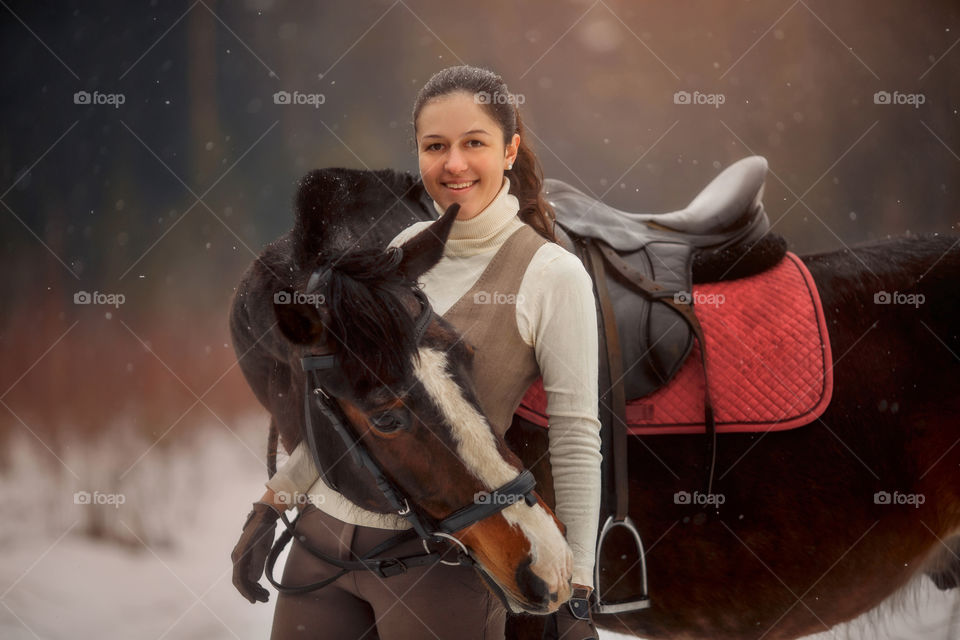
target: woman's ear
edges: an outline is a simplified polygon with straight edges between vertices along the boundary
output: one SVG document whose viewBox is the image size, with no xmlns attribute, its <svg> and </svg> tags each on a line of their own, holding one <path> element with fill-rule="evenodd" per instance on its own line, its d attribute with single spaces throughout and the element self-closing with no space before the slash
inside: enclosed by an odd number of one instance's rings
<svg viewBox="0 0 960 640">
<path fill-rule="evenodd" d="M 505 168 L 509 165 L 513 165 L 515 162 L 518 154 L 520 142 L 520 135 L 515 133 L 510 142 L 506 147 L 505 152 Z"/>
</svg>

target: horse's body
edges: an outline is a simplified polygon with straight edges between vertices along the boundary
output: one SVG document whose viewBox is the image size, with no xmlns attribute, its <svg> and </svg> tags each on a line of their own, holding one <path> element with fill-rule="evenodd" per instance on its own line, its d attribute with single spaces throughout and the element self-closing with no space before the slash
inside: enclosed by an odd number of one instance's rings
<svg viewBox="0 0 960 640">
<path fill-rule="evenodd" d="M 705 459 L 701 437 L 685 435 L 631 437 L 629 450 L 631 514 L 645 541 L 652 608 L 635 613 L 598 617 L 599 626 L 653 638 L 793 638 L 822 631 L 871 609 L 924 570 L 947 580 L 960 566 L 955 550 L 960 534 L 960 400 L 960 301 L 956 295 L 960 274 L 960 256 L 953 237 L 896 239 L 852 250 L 803 257 L 819 288 L 829 330 L 835 368 L 833 401 L 819 420 L 800 429 L 764 434 L 724 434 L 719 437 L 718 483 L 713 490 L 726 498 L 719 512 L 674 503 L 675 491 L 701 489 Z M 610 544 L 601 560 L 601 578 L 610 600 L 627 599 L 642 589 L 632 541 Z M 540 459 L 547 447 L 543 430 L 517 419 L 507 438 L 526 462 Z M 922 305 L 874 304 L 874 295 L 882 291 L 924 295 Z M 876 493 L 924 496 L 904 504 L 877 504 Z M 541 463 L 532 467 L 539 480 L 548 469 Z"/>
<path fill-rule="evenodd" d="M 598 617 L 601 627 L 655 638 L 794 638 L 826 629 L 868 611 L 920 572 L 948 568 L 936 574 L 949 585 L 956 555 L 947 548 L 960 533 L 960 396 L 954 391 L 960 378 L 959 299 L 960 257 L 952 238 L 929 237 L 894 240 L 853 250 L 803 257 L 816 282 L 826 315 L 835 365 L 833 403 L 816 423 L 794 430 L 765 434 L 727 434 L 720 436 L 716 492 L 726 496 L 720 514 L 674 503 L 674 492 L 697 489 L 704 475 L 704 448 L 698 436 L 658 436 L 629 439 L 631 513 L 645 541 L 652 608 L 635 613 Z M 250 296 L 262 290 L 269 273 L 285 273 L 297 251 L 309 251 L 288 239 L 276 242 L 250 270 L 239 290 L 231 321 L 239 354 L 249 348 L 247 372 L 259 371 L 254 390 L 269 409 L 288 451 L 298 442 L 303 417 L 301 380 L 282 364 L 290 358 L 269 314 Z M 422 207 L 422 189 L 409 177 L 381 172 L 356 191 L 364 201 L 333 222 L 342 238 L 374 238 L 367 246 L 380 246 L 416 219 L 436 217 Z M 609 599 L 628 599 L 641 589 L 632 542 L 613 539 L 600 560 L 602 581 Z M 506 439 L 537 477 L 539 493 L 552 504 L 546 432 L 518 418 Z M 874 304 L 874 295 L 880 291 L 924 294 L 921 306 Z M 923 495 L 923 504 L 876 504 L 875 493 Z M 515 619 L 511 625 L 513 637 L 528 637 L 539 618 Z M 412 209 L 375 221 L 400 196 Z"/>
</svg>

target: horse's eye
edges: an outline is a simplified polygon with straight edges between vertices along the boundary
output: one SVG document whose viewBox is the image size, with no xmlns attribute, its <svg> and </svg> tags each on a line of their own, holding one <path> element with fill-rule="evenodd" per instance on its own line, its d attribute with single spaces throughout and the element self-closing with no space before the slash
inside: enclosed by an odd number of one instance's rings
<svg viewBox="0 0 960 640">
<path fill-rule="evenodd" d="M 382 412 L 371 416 L 370 421 L 373 427 L 378 431 L 384 433 L 392 433 L 404 428 L 408 425 L 408 420 L 405 412 L 394 409 Z"/>
</svg>

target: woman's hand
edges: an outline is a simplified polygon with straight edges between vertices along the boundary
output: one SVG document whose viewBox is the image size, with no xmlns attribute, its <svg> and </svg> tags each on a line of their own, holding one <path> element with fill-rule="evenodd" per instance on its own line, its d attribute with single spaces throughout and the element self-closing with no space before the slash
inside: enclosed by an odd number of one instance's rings
<svg viewBox="0 0 960 640">
<path fill-rule="evenodd" d="M 269 593 L 258 582 L 264 570 L 266 559 L 274 540 L 275 525 L 281 514 L 280 510 L 273 505 L 273 492 L 269 490 L 262 501 L 254 503 L 253 508 L 247 518 L 240 538 L 231 555 L 233 566 L 233 584 L 241 594 L 251 603 L 268 601 Z"/>
</svg>

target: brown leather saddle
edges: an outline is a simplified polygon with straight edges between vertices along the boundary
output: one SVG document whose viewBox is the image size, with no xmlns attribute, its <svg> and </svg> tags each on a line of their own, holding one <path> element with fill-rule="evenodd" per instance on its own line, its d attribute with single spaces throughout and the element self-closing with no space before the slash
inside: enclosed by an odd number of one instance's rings
<svg viewBox="0 0 960 640">
<path fill-rule="evenodd" d="M 620 527 L 627 529 L 636 543 L 643 579 L 643 593 L 631 601 L 604 602 L 597 562 L 594 612 L 620 613 L 649 607 L 643 545 L 640 535 L 628 514 L 628 488 L 626 401 L 645 396 L 669 382 L 691 352 L 694 338 L 699 342 L 705 371 L 706 349 L 692 299 L 693 261 L 698 252 L 723 251 L 745 253 L 771 229 L 761 199 L 768 164 L 763 157 L 753 156 L 740 160 L 723 171 L 683 210 L 659 214 L 628 213 L 609 206 L 558 180 L 545 179 L 544 192 L 557 213 L 556 234 L 561 244 L 581 259 L 594 281 L 599 327 L 599 380 L 602 434 L 604 511 L 609 514 L 599 532 L 597 555 L 611 530 Z M 716 454 L 716 435 L 709 389 L 706 384 L 704 423 L 708 432 L 707 455 L 708 462 L 707 493 L 712 493 Z"/>
</svg>

